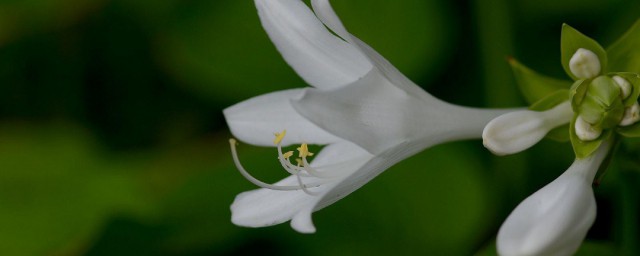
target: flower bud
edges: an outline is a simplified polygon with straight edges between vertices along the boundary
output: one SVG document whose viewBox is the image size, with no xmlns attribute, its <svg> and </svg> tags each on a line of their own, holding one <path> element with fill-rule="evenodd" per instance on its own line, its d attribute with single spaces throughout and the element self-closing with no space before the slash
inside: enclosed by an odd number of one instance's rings
<svg viewBox="0 0 640 256">
<path fill-rule="evenodd" d="M 600 61 L 597 55 L 593 52 L 583 48 L 579 48 L 576 52 L 571 58 L 569 62 L 569 67 L 571 71 L 577 78 L 582 79 L 587 79 L 595 77 L 599 74 L 601 70 L 601 66 Z"/>
<path fill-rule="evenodd" d="M 633 124 L 640 120 L 640 105 L 636 102 L 635 104 L 630 107 L 626 108 L 622 119 L 619 125 L 622 126 L 628 126 Z"/>
<path fill-rule="evenodd" d="M 595 127 L 591 124 L 585 121 L 582 117 L 583 116 L 578 116 L 575 122 L 575 132 L 578 138 L 583 141 L 591 141 L 596 139 L 601 135 L 602 131 L 602 130 Z"/>
<path fill-rule="evenodd" d="M 630 83 L 625 79 L 619 76 L 612 76 L 613 79 L 621 90 L 621 95 L 622 99 L 626 99 L 631 93 L 632 87 Z"/>
</svg>

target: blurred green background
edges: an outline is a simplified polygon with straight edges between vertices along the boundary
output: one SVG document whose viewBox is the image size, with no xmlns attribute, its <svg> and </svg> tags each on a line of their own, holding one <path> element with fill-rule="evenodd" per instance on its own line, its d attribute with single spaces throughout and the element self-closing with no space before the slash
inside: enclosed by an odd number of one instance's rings
<svg viewBox="0 0 640 256">
<path fill-rule="evenodd" d="M 302 236 L 285 224 L 261 229 L 240 228 L 231 224 L 229 206 L 236 194 L 255 187 L 240 176 L 232 165 L 227 140 L 230 136 L 220 110 L 237 102 L 272 91 L 305 86 L 304 82 L 286 65 L 263 31 L 252 0 L 1 0 L 0 5 L 0 255 L 364 255 L 495 255 L 495 235 L 502 221 L 521 200 L 562 173 L 573 160 L 570 144 L 546 141 L 519 155 L 499 158 L 488 153 L 479 140 L 453 143 L 434 147 L 391 168 L 369 184 L 334 205 L 314 214 L 318 234 Z M 607 46 L 633 24 L 640 12 L 640 2 L 632 0 L 477 0 L 473 1 L 375 0 L 333 0 L 335 8 L 350 31 L 373 46 L 414 81 L 439 98 L 462 105 L 484 107 L 525 106 L 504 57 L 510 56 L 543 73 L 566 79 L 560 64 L 560 27 L 564 21 Z M 598 217 L 579 255 L 639 255 L 639 173 L 612 169 L 597 189 Z M 270 183 L 284 177 L 271 149 L 243 146 L 240 150 L 247 168 Z"/>
</svg>

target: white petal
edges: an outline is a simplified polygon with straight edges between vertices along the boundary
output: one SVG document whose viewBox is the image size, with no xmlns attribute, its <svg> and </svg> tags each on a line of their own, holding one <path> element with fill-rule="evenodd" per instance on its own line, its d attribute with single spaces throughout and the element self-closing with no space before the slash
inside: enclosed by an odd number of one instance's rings
<svg viewBox="0 0 640 256">
<path fill-rule="evenodd" d="M 295 109 L 301 114 L 320 127 L 341 138 L 354 142 L 368 151 L 375 155 L 402 143 L 410 141 L 422 141 L 430 145 L 451 140 L 481 137 L 483 127 L 492 119 L 499 115 L 508 112 L 504 110 L 480 110 L 455 106 L 438 100 L 425 98 L 426 92 L 409 93 L 393 85 L 382 75 L 378 72 L 372 71 L 362 79 L 352 84 L 333 90 L 308 90 L 302 98 L 292 103 Z"/>
<path fill-rule="evenodd" d="M 524 150 L 532 146 L 542 139 L 551 129 L 569 122 L 573 114 L 571 107 L 569 102 L 565 102 L 547 111 L 539 112 L 526 110 L 522 111 L 512 112 L 498 117 L 488 123 L 483 132 L 482 136 L 485 147 L 497 155 L 506 155 L 516 153 Z"/>
<path fill-rule="evenodd" d="M 256 4 L 263 26 L 274 43 L 289 65 L 308 83 L 313 86 L 323 88 L 329 88 L 338 87 L 353 82 L 368 72 L 372 66 L 360 52 L 346 42 L 330 33 L 305 4 L 299 0 L 255 0 Z"/>
<path fill-rule="evenodd" d="M 295 230 L 301 233 L 315 233 L 316 229 L 312 221 L 311 215 L 313 210 L 313 208 L 312 207 L 308 207 L 295 214 L 291 220 L 291 227 Z"/>
<path fill-rule="evenodd" d="M 292 220 L 291 224 L 294 229 L 302 233 L 311 233 L 315 231 L 311 218 L 311 213 L 316 210 L 316 206 L 324 196 L 312 196 L 300 191 L 278 191 L 266 189 L 258 189 L 239 194 L 231 206 L 232 216 L 232 222 L 237 225 L 251 227 L 257 227 L 270 226 Z M 325 147 L 318 155 L 311 165 L 335 166 L 331 171 L 343 171 L 346 175 L 341 179 L 348 179 L 348 173 L 354 172 L 367 162 L 372 156 L 362 149 L 349 142 L 341 142 Z M 297 185 L 296 176 L 290 176 L 275 184 L 280 185 Z M 321 189 L 323 194 L 327 193 L 342 180 L 335 180 L 335 182 L 324 185 L 314 190 Z M 345 156 L 339 156 L 342 152 Z"/>
<path fill-rule="evenodd" d="M 367 44 L 351 34 L 347 31 L 333 9 L 328 0 L 312 0 L 313 9 L 320 20 L 337 34 L 344 38 L 365 55 L 378 71 L 388 80 L 394 85 L 410 93 L 416 93 L 421 95 L 419 96 L 428 99 L 436 99 L 430 95 L 426 93 L 419 87 L 398 70 L 387 60 Z"/>
<path fill-rule="evenodd" d="M 570 255 L 575 253 L 595 219 L 596 211 L 596 205 L 591 185 L 594 177 L 609 149 L 609 143 L 603 143 L 596 153 L 589 158 L 577 159 L 567 171 L 555 180 L 524 200 L 509 216 L 500 229 L 497 240 L 498 251 L 502 255 Z"/>
<path fill-rule="evenodd" d="M 314 144 L 330 144 L 341 140 L 319 128 L 305 118 L 299 115 L 292 107 L 290 102 L 292 99 L 299 98 L 303 93 L 304 89 L 291 89 L 267 94 L 255 97 L 232 106 L 223 111 L 228 124 L 233 135 L 239 139 L 251 144 L 263 146 L 273 146 L 274 133 L 287 129 L 287 134 L 282 141 L 283 145 L 288 145 L 303 142 Z"/>
</svg>

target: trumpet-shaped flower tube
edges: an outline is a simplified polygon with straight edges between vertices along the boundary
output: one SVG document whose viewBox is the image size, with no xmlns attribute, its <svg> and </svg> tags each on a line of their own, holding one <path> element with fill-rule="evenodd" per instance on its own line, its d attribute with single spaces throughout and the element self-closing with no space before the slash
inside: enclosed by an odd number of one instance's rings
<svg viewBox="0 0 640 256">
<path fill-rule="evenodd" d="M 501 255 L 571 255 L 578 249 L 595 219 L 596 215 L 596 204 L 591 185 L 600 165 L 609 151 L 610 143 L 603 143 L 598 150 L 588 158 L 576 159 L 569 169 L 555 180 L 533 194 L 520 203 L 503 224 L 498 233 L 497 244 L 498 250 Z"/>
<path fill-rule="evenodd" d="M 263 188 L 239 194 L 231 206 L 232 222 L 240 226 L 255 227 L 274 225 L 291 220 L 291 226 L 301 233 L 311 233 L 316 230 L 310 218 L 312 213 L 346 196 L 394 164 L 433 145 L 448 141 L 481 137 L 483 127 L 492 119 L 507 112 L 507 110 L 483 110 L 452 105 L 435 98 L 413 83 L 370 47 L 347 32 L 327 0 L 312 0 L 315 14 L 301 0 L 255 0 L 257 9 L 264 28 L 288 64 L 308 83 L 314 87 L 276 92 L 256 97 L 227 108 L 224 113 L 233 135 L 240 140 L 251 144 L 264 146 L 276 144 L 278 151 L 278 160 L 290 176 L 274 184 L 268 184 L 253 178 L 241 164 L 235 140 L 231 140 L 234 161 L 246 179 Z M 306 158 L 312 156 L 304 144 L 299 149 L 298 165 L 290 162 L 294 152 L 282 152 L 282 146 L 303 143 L 326 145 L 311 162 Z M 273 140 L 271 133 L 285 130 Z"/>
</svg>

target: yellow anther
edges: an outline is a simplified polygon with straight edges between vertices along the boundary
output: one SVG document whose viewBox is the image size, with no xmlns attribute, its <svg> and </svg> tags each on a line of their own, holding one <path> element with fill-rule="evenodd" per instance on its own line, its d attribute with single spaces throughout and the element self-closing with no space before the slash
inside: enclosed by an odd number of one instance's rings
<svg viewBox="0 0 640 256">
<path fill-rule="evenodd" d="M 299 157 L 303 158 L 314 155 L 310 152 L 308 150 L 308 145 L 305 143 L 304 143 L 299 147 L 297 149 L 299 152 Z"/>
<path fill-rule="evenodd" d="M 275 136 L 274 143 L 276 145 L 280 144 L 282 140 L 286 134 L 286 130 L 284 130 L 280 133 L 274 133 Z"/>
<path fill-rule="evenodd" d="M 290 158 L 293 154 L 293 151 L 289 151 L 283 154 L 283 158 L 286 159 Z"/>
<path fill-rule="evenodd" d="M 229 143 L 234 145 L 238 145 L 238 142 L 235 140 L 237 139 L 231 138 L 229 139 Z"/>
<path fill-rule="evenodd" d="M 296 160 L 297 164 L 298 167 L 302 166 L 302 159 L 301 158 L 297 158 Z"/>
</svg>

